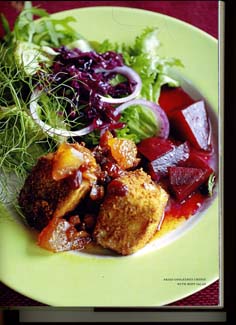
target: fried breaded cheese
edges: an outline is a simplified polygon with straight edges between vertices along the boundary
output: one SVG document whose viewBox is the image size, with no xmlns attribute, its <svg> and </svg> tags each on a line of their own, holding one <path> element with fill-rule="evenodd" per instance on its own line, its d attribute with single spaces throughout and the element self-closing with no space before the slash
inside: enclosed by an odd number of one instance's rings
<svg viewBox="0 0 236 325">
<path fill-rule="evenodd" d="M 20 192 L 19 199 L 19 204 L 28 224 L 32 227 L 40 231 L 47 226 L 49 222 L 53 217 L 58 218 L 63 217 L 67 213 L 74 210 L 80 202 L 91 189 L 90 177 L 94 179 L 97 164 L 89 150 L 77 144 L 62 144 L 55 153 L 50 153 L 39 158 L 36 164 L 27 178 L 23 187 Z M 69 167 L 73 168 L 77 163 L 81 163 L 84 170 L 80 184 L 75 187 L 76 172 L 74 177 L 67 170 Z M 57 165 L 59 165 L 60 169 L 56 169 L 57 174 L 61 176 L 60 171 L 66 170 L 65 176 L 62 173 L 62 177 L 56 180 L 53 176 L 55 162 L 56 156 L 61 156 L 56 161 Z M 75 150 L 76 154 L 72 155 Z"/>
<path fill-rule="evenodd" d="M 70 178 L 68 178 L 58 181 L 53 180 L 52 175 L 52 160 L 50 156 L 44 156 L 39 159 L 36 166 L 33 169 L 31 173 L 28 177 L 19 195 L 19 204 L 29 225 L 38 230 L 42 230 L 49 222 L 55 214 L 59 217 L 64 215 L 67 211 L 72 211 L 89 190 L 90 188 L 89 182 L 84 181 L 79 188 L 73 189 Z"/>
<path fill-rule="evenodd" d="M 102 246 L 113 250 L 122 255 L 128 255 L 133 253 L 145 246 L 154 235 L 163 216 L 168 199 L 168 194 L 163 188 L 152 181 L 150 176 L 141 169 L 127 172 L 114 180 L 109 184 L 104 202 L 102 203 L 93 235 L 95 240 Z"/>
</svg>

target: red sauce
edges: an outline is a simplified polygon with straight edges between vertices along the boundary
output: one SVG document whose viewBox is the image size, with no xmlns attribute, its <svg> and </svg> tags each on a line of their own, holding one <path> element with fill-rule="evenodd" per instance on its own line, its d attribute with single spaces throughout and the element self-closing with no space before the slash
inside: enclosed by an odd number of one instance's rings
<svg viewBox="0 0 236 325">
<path fill-rule="evenodd" d="M 171 196 L 168 206 L 165 213 L 165 219 L 175 218 L 179 220 L 182 216 L 186 219 L 190 218 L 192 215 L 196 214 L 199 209 L 207 197 L 207 195 L 198 191 L 196 191 L 183 201 L 179 202 L 174 196 Z M 173 113 L 179 110 L 187 107 L 195 102 L 193 98 L 180 87 L 174 88 L 166 86 L 162 86 L 159 102 L 160 106 L 163 108 L 170 119 Z M 211 164 L 214 170 L 215 161 L 216 157 L 215 156 L 214 146 L 212 145 L 210 151 L 196 149 L 191 145 L 191 162 L 196 154 L 198 159 L 195 159 L 193 166 L 199 168 L 201 168 L 209 170 L 209 175 L 213 170 L 210 169 Z M 165 189 L 169 192 L 169 187 L 165 180 L 162 180 L 162 184 Z M 176 141 L 175 138 L 170 140 Z M 213 140 L 211 139 L 211 145 Z"/>
<path fill-rule="evenodd" d="M 110 184 L 109 182 L 108 189 L 108 193 L 109 195 L 124 196 L 127 194 L 128 188 L 127 186 L 118 180 L 113 180 Z"/>
<path fill-rule="evenodd" d="M 183 202 L 179 202 L 171 198 L 170 201 L 169 205 L 166 210 L 165 214 L 165 218 L 172 217 L 179 218 L 184 216 L 187 219 L 197 212 L 206 198 L 207 197 L 199 192 L 197 192 L 193 194 Z"/>
<path fill-rule="evenodd" d="M 75 189 L 79 188 L 81 184 L 83 179 L 83 175 L 81 170 L 76 170 L 70 177 L 73 188 Z"/>
<path fill-rule="evenodd" d="M 102 200 L 104 196 L 104 187 L 100 185 L 101 186 L 94 184 L 92 187 L 91 191 L 90 192 L 90 198 L 95 201 L 98 200 Z"/>
<path fill-rule="evenodd" d="M 116 178 L 120 176 L 123 172 L 123 171 L 118 164 L 117 164 L 111 159 L 106 157 L 101 165 L 103 171 L 106 171 L 111 178 Z"/>
</svg>

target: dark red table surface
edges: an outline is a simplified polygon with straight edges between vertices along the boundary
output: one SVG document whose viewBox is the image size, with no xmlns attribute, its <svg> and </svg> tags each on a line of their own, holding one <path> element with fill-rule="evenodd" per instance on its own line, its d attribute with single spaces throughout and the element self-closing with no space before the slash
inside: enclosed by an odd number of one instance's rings
<svg viewBox="0 0 236 325">
<path fill-rule="evenodd" d="M 136 8 L 148 10 L 171 16 L 191 24 L 208 33 L 218 39 L 218 1 L 32 1 L 33 5 L 46 9 L 50 13 L 54 13 L 60 11 L 76 8 L 98 6 L 119 6 Z M 190 296 L 171 304 L 171 306 L 217 306 L 219 303 L 219 281 L 217 281 L 206 288 Z M 22 295 L 1 283 L 0 284 L 0 306 L 10 307 L 15 306 L 44 306 L 43 304 Z M 13 25 L 16 17 L 17 17 L 22 1 L 0 1 L 0 12 L 4 14 L 9 21 L 11 28 Z M 0 26 L 0 36 L 3 36 L 3 30 Z"/>
</svg>

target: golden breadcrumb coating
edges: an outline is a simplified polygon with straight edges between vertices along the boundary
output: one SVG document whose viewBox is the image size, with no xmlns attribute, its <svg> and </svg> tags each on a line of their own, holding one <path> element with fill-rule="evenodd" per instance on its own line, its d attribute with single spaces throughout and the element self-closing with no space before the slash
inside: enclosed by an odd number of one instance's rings
<svg viewBox="0 0 236 325">
<path fill-rule="evenodd" d="M 128 172 L 113 181 L 109 185 L 105 199 L 101 206 L 95 229 L 93 235 L 95 240 L 102 246 L 113 250 L 123 255 L 128 255 L 133 253 L 145 246 L 154 235 L 161 220 L 168 200 L 168 194 L 163 188 L 152 181 L 150 176 L 141 169 Z"/>
<path fill-rule="evenodd" d="M 65 164 L 64 160 L 66 158 L 72 166 L 78 164 L 78 157 L 71 155 L 69 149 L 71 148 L 81 154 L 86 159 L 84 164 L 88 167 L 82 172 L 82 176 L 81 184 L 75 186 L 75 180 L 76 176 L 66 174 L 64 178 L 58 180 L 53 177 L 53 173 L 55 165 L 55 160 L 61 147 L 55 153 L 51 153 L 40 158 L 39 158 L 37 163 L 27 178 L 19 196 L 19 204 L 29 225 L 37 230 L 41 230 L 46 226 L 53 217 L 63 217 L 67 213 L 75 209 L 80 202 L 90 190 L 92 185 L 90 179 L 94 180 L 96 178 L 95 174 L 97 165 L 95 160 L 89 150 L 79 145 L 67 144 L 67 148 L 68 152 L 65 152 L 65 158 L 58 163 Z M 56 162 L 58 164 L 57 159 Z"/>
</svg>

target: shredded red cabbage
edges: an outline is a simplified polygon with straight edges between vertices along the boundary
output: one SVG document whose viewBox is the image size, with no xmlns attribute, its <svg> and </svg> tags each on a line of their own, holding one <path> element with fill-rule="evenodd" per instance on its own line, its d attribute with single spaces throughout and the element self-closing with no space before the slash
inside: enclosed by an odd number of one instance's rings
<svg viewBox="0 0 236 325">
<path fill-rule="evenodd" d="M 136 82 L 128 79 L 113 85 L 110 81 L 115 77 L 116 73 L 109 73 L 109 71 L 104 72 L 104 70 L 110 70 L 124 65 L 122 54 L 111 51 L 99 54 L 94 51 L 82 52 L 78 48 L 70 50 L 63 46 L 55 50 L 60 53 L 55 57 L 52 67 L 51 73 L 47 76 L 38 74 L 41 78 L 46 79 L 51 90 L 61 84 L 68 86 L 66 92 L 64 87 L 57 87 L 57 95 L 70 98 L 71 104 L 67 109 L 71 119 L 75 119 L 80 115 L 89 123 L 93 124 L 95 129 L 102 129 L 106 128 L 113 129 L 120 128 L 124 125 L 120 121 L 120 115 L 115 114 L 115 107 L 109 103 L 103 102 L 99 95 L 106 96 L 110 96 L 114 98 L 119 98 L 127 96 L 133 92 Z M 77 109 L 83 105 L 83 109 Z"/>
</svg>

